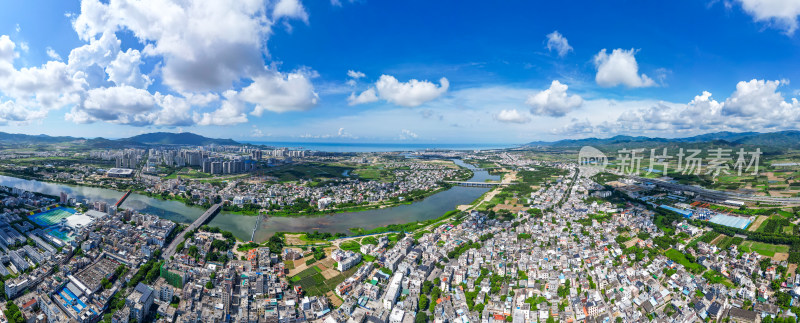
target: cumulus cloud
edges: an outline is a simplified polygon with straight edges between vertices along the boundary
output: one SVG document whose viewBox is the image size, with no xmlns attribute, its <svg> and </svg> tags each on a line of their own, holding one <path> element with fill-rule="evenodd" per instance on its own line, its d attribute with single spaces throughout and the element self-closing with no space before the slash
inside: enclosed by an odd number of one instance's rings
<svg viewBox="0 0 800 323">
<path fill-rule="evenodd" d="M 142 64 L 140 52 L 134 49 L 129 49 L 125 52 L 120 52 L 114 60 L 109 63 L 105 70 L 109 80 L 113 82 L 117 85 L 127 85 L 139 88 L 147 88 L 152 82 L 149 77 L 141 73 L 140 66 Z"/>
<path fill-rule="evenodd" d="M 0 125 L 13 125 L 26 124 L 30 121 L 44 118 L 48 112 L 43 109 L 30 109 L 22 106 L 11 101 L 6 101 L 4 102 L 0 102 Z"/>
<path fill-rule="evenodd" d="M 768 23 L 778 29 L 784 30 L 788 35 L 792 35 L 798 29 L 798 15 L 800 15 L 800 2 L 793 0 L 736 0 L 748 14 L 752 16 L 755 21 L 764 22 Z"/>
<path fill-rule="evenodd" d="M 594 56 L 594 63 L 597 69 L 597 73 L 595 79 L 597 84 L 604 87 L 611 87 L 620 85 L 624 85 L 628 87 L 648 87 L 657 85 L 654 81 L 645 74 L 639 74 L 638 64 L 635 58 L 636 50 L 614 49 L 609 56 L 606 49 L 602 49 L 599 53 Z"/>
<path fill-rule="evenodd" d="M 747 82 L 742 81 L 737 84 L 736 90 L 731 97 L 726 100 L 722 113 L 729 116 L 752 117 L 759 115 L 768 114 L 791 107 L 790 103 L 785 102 L 783 95 L 778 91 L 778 87 L 787 82 L 779 80 L 774 81 L 753 79 Z"/>
<path fill-rule="evenodd" d="M 638 133 L 655 132 L 665 134 L 672 134 L 676 132 L 719 131 L 770 131 L 794 129 L 800 120 L 800 103 L 795 97 L 788 101 L 778 89 L 786 81 L 778 80 L 755 80 L 741 81 L 736 86 L 736 90 L 724 101 L 714 100 L 711 92 L 705 91 L 694 97 L 688 104 L 675 104 L 667 102 L 658 102 L 646 107 L 640 107 L 624 111 L 614 121 L 586 126 L 586 122 L 580 122 L 583 126 L 571 125 L 569 129 L 557 129 L 556 132 L 565 133 L 582 129 L 590 129 L 594 132 L 627 132 Z"/>
<path fill-rule="evenodd" d="M 240 124 L 248 121 L 246 113 L 246 107 L 244 103 L 239 97 L 238 93 L 233 90 L 229 90 L 223 93 L 224 100 L 222 102 L 219 108 L 211 112 L 197 113 L 194 116 L 194 121 L 199 125 L 219 125 L 223 126 Z"/>
<path fill-rule="evenodd" d="M 358 95 L 351 93 L 347 100 L 349 105 L 355 105 L 375 102 L 379 100 L 379 99 L 374 88 L 369 88 Z"/>
<path fill-rule="evenodd" d="M 249 71 L 258 70 L 263 66 L 262 47 L 271 31 L 270 19 L 266 16 L 264 4 L 259 1 L 240 1 L 233 4 L 215 1 L 110 0 L 106 5 L 97 0 L 82 0 L 81 13 L 74 21 L 73 25 L 80 38 L 88 41 L 97 35 L 125 30 L 129 31 L 143 43 L 149 44 L 144 49 L 144 55 L 163 57 L 163 83 L 178 91 L 203 91 L 229 88 L 233 82 L 240 79 Z M 290 4 L 276 5 L 277 14 L 292 18 Z M 278 5 L 285 9 L 278 10 Z"/>
<path fill-rule="evenodd" d="M 395 77 L 388 75 L 382 75 L 375 85 L 379 98 L 394 104 L 406 107 L 415 107 L 437 98 L 446 92 L 449 87 L 449 81 L 444 77 L 440 79 L 438 87 L 435 83 L 426 80 L 420 81 L 413 78 L 407 82 L 400 82 Z"/>
<path fill-rule="evenodd" d="M 89 123 L 97 121 L 104 121 L 114 123 L 140 125 L 153 123 L 150 119 L 150 112 L 155 110 L 157 106 L 152 94 L 144 90 L 128 86 L 118 86 L 120 87 L 98 88 L 92 89 L 87 92 L 87 98 L 79 105 L 73 108 L 71 112 L 66 115 L 67 119 L 79 123 Z"/>
<path fill-rule="evenodd" d="M 284 17 L 298 19 L 308 23 L 308 14 L 304 7 L 299 0 L 280 0 L 276 5 L 273 11 L 273 19 L 277 20 Z"/>
<path fill-rule="evenodd" d="M 571 51 L 573 51 L 573 48 L 569 44 L 567 39 L 561 34 L 557 30 L 545 36 L 547 40 L 546 48 L 550 51 L 555 51 L 560 57 L 564 57 Z"/>
<path fill-rule="evenodd" d="M 50 61 L 40 66 L 28 67 L 17 69 L 13 66 L 14 60 L 20 56 L 15 50 L 16 45 L 6 34 L 0 37 L 0 94 L 13 100 L 16 105 L 29 109 L 44 109 L 44 111 L 55 109 L 78 102 L 80 98 L 80 92 L 87 80 L 87 73 L 82 71 L 75 71 L 66 64 L 58 61 Z"/>
<path fill-rule="evenodd" d="M 277 113 L 292 111 L 304 111 L 309 109 L 316 105 L 319 100 L 319 96 L 315 91 L 310 79 L 316 75 L 312 72 L 301 70 L 290 73 L 282 73 L 275 71 L 266 70 L 262 75 L 255 77 L 253 83 L 248 86 L 241 91 L 241 98 L 248 103 L 256 104 L 252 114 L 256 116 L 260 116 L 266 111 L 279 112 Z"/>
<path fill-rule="evenodd" d="M 493 117 L 498 121 L 506 123 L 517 123 L 521 124 L 530 122 L 531 118 L 515 109 L 504 109 Z"/>
<path fill-rule="evenodd" d="M 559 117 L 563 116 L 582 105 L 583 100 L 579 95 L 567 95 L 568 86 L 554 79 L 549 88 L 528 97 L 525 103 L 531 106 L 531 113 L 535 115 L 542 115 L 555 117 Z"/>
<path fill-rule="evenodd" d="M 22 42 L 14 43 L 7 34 L 0 36 L 0 96 L 10 99 L 14 106 L 26 109 L 41 108 L 42 113 L 29 115 L 42 116 L 51 110 L 72 106 L 65 118 L 78 123 L 108 122 L 141 126 L 150 125 L 235 124 L 247 121 L 247 114 L 261 116 L 264 111 L 278 112 L 307 110 L 318 103 L 319 97 L 311 81 L 317 74 L 306 68 L 288 73 L 280 72 L 274 63 L 266 67 L 266 44 L 277 20 L 286 24 L 293 19 L 308 22 L 308 14 L 299 0 L 282 0 L 271 2 L 256 0 L 238 1 L 234 4 L 199 0 L 82 0 L 80 14 L 71 15 L 74 30 L 84 44 L 70 51 L 64 62 L 57 52 L 48 47 L 45 52 L 52 60 L 38 67 L 14 68 Z M 118 32 L 131 33 L 142 47 L 121 51 Z M 146 90 L 156 81 L 166 86 L 170 95 Z M 142 71 L 144 59 L 158 62 L 148 74 Z M 200 112 L 195 109 L 213 104 L 212 111 Z M 242 90 L 234 90 L 244 84 Z"/>
<path fill-rule="evenodd" d="M 562 127 L 554 129 L 551 131 L 553 134 L 562 135 L 587 134 L 594 133 L 595 128 L 588 119 L 581 120 L 573 118 L 570 122 Z"/>
</svg>

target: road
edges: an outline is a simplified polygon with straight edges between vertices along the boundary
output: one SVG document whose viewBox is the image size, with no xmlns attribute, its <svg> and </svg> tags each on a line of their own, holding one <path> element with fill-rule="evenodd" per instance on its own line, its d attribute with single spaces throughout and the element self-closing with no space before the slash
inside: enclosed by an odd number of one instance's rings
<svg viewBox="0 0 800 323">
<path fill-rule="evenodd" d="M 177 247 L 180 243 L 184 241 L 184 235 L 189 232 L 198 228 L 204 224 L 212 217 L 219 213 L 223 204 L 219 203 L 213 205 L 197 219 L 183 231 L 176 236 L 170 244 L 165 250 L 164 254 L 164 258 L 168 259 L 174 255 Z"/>
<path fill-rule="evenodd" d="M 746 202 L 758 202 L 770 204 L 792 205 L 796 204 L 800 204 L 800 198 L 792 197 L 776 197 L 749 195 L 741 194 L 730 192 L 718 191 L 695 186 L 673 183 L 651 178 L 647 178 L 631 175 L 624 175 L 630 178 L 638 180 L 643 182 L 647 182 L 670 189 L 688 191 L 694 192 L 697 195 L 719 200 L 730 200 Z"/>
</svg>

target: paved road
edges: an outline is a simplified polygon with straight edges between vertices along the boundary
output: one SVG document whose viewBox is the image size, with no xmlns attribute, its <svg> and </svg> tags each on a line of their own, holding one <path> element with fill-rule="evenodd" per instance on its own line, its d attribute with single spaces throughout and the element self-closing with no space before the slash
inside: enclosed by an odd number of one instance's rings
<svg viewBox="0 0 800 323">
<path fill-rule="evenodd" d="M 779 204 L 783 205 L 794 204 L 800 204 L 800 198 L 794 197 L 777 197 L 750 195 L 708 189 L 696 186 L 686 185 L 668 182 L 656 179 L 646 178 L 631 175 L 627 175 L 627 177 L 645 182 L 649 182 L 659 186 L 677 190 L 690 191 L 695 193 L 698 195 L 721 200 L 730 200 L 748 202 L 758 202 L 772 204 Z"/>
<path fill-rule="evenodd" d="M 184 241 L 184 235 L 189 232 L 198 228 L 207 222 L 210 218 L 219 213 L 221 209 L 222 204 L 218 203 L 213 205 L 197 219 L 183 231 L 176 236 L 170 244 L 165 250 L 164 254 L 164 258 L 168 259 L 174 255 L 177 247 L 180 243 Z"/>
</svg>

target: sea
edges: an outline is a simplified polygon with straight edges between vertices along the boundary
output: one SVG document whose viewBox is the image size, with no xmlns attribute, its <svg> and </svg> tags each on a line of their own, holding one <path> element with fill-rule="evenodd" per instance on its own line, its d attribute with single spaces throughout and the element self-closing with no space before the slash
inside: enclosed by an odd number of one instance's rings
<svg viewBox="0 0 800 323">
<path fill-rule="evenodd" d="M 248 141 L 241 141 L 241 142 L 254 145 L 262 145 L 276 147 L 285 147 L 294 150 L 305 150 L 331 152 L 378 152 L 413 151 L 436 150 L 483 150 L 512 148 L 520 146 L 515 144 L 497 144 L 477 143 L 473 144 L 465 143 L 345 143 L 323 142 L 292 142 Z"/>
</svg>

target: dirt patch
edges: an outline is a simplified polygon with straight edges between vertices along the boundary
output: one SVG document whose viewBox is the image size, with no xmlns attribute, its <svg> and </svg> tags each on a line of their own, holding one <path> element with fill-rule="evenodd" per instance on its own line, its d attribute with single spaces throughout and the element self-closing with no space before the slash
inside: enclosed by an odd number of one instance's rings
<svg viewBox="0 0 800 323">
<path fill-rule="evenodd" d="M 332 269 L 322 270 L 321 275 L 326 279 L 331 279 L 341 273 L 334 269 Z"/>
<path fill-rule="evenodd" d="M 506 174 L 501 180 L 502 183 L 509 183 L 513 182 L 517 180 L 517 172 L 512 171 L 508 173 L 506 173 Z"/>
<path fill-rule="evenodd" d="M 773 173 L 775 172 L 768 172 L 764 174 L 766 175 L 768 180 L 771 181 L 782 181 L 783 179 L 778 177 Z"/>
<path fill-rule="evenodd" d="M 790 280 L 792 280 L 792 282 L 795 278 L 797 266 L 797 264 L 789 264 L 788 269 L 787 267 L 787 272 L 789 275 Z"/>
<path fill-rule="evenodd" d="M 287 245 L 303 245 L 307 243 L 303 241 L 300 238 L 301 234 L 286 234 L 285 236 L 285 240 Z"/>
<path fill-rule="evenodd" d="M 326 293 L 326 295 L 329 299 L 334 307 L 338 307 L 342 305 L 343 304 L 343 300 L 339 297 L 332 291 L 330 291 Z"/>
<path fill-rule="evenodd" d="M 788 253 L 776 252 L 772 259 L 776 261 L 784 261 L 788 259 L 789 255 Z"/>
<path fill-rule="evenodd" d="M 785 191 L 770 190 L 770 196 L 775 197 L 792 197 L 793 194 L 791 192 Z"/>
<path fill-rule="evenodd" d="M 512 212 L 512 213 L 516 213 L 522 210 L 528 210 L 529 208 L 517 204 L 517 206 L 512 205 L 508 204 L 499 204 L 501 205 L 497 205 L 492 209 L 496 212 L 502 210 L 508 210 Z"/>
<path fill-rule="evenodd" d="M 637 244 L 640 240 L 639 238 L 634 238 L 627 241 L 624 244 L 626 249 L 631 247 Z"/>
<path fill-rule="evenodd" d="M 316 264 L 319 268 L 324 270 L 329 268 L 333 268 L 334 266 L 335 261 L 331 258 L 330 257 L 326 257 L 326 258 L 319 261 Z"/>
<path fill-rule="evenodd" d="M 753 232 L 755 232 L 762 224 L 764 222 L 770 217 L 766 216 L 758 216 L 754 222 L 749 226 L 747 230 Z"/>
</svg>

